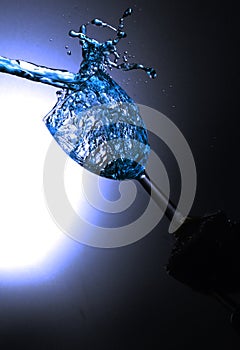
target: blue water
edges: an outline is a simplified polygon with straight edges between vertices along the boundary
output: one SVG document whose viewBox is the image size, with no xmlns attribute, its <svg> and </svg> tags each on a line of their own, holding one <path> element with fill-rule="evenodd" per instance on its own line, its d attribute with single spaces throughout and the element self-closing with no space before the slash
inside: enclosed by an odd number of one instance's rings
<svg viewBox="0 0 240 350">
<path fill-rule="evenodd" d="M 154 69 L 135 63 L 129 63 L 125 54 L 121 57 L 117 50 L 117 43 L 128 35 L 123 31 L 125 18 L 132 14 L 132 8 L 125 11 L 116 28 L 96 18 L 86 24 L 82 25 L 79 32 L 72 30 L 68 33 L 72 37 L 78 38 L 82 47 L 82 60 L 79 72 L 75 74 L 67 71 L 53 69 L 18 60 L 12 60 L 0 56 L 0 72 L 11 74 L 34 81 L 62 88 L 58 93 L 58 102 L 43 120 L 52 135 L 64 151 L 79 164 L 95 174 L 112 179 L 119 180 L 138 178 L 144 171 L 150 150 L 146 128 L 135 103 L 127 94 L 107 73 L 114 68 L 126 71 L 136 69 L 140 69 L 146 72 L 150 78 L 156 78 L 156 73 Z M 113 30 L 116 38 L 104 42 L 100 42 L 87 36 L 87 29 L 90 24 L 100 27 L 107 27 Z M 123 62 L 119 63 L 122 57 Z"/>
</svg>

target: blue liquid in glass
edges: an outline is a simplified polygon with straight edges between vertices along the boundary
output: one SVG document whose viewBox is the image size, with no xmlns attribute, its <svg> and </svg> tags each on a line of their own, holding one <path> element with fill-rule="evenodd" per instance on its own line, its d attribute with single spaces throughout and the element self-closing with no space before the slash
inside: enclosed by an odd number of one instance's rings
<svg viewBox="0 0 240 350">
<path fill-rule="evenodd" d="M 18 60 L 11 60 L 0 56 L 0 72 L 11 74 L 31 80 L 62 88 L 58 93 L 58 102 L 43 120 L 52 135 L 64 151 L 79 164 L 92 172 L 101 176 L 117 180 L 131 179 L 138 178 L 144 171 L 150 150 L 146 128 L 135 103 L 127 94 L 109 75 L 107 70 L 114 68 L 123 70 L 142 69 L 152 78 L 156 77 L 155 70 L 136 63 L 129 63 L 124 55 L 122 64 L 118 63 L 120 57 L 116 47 L 119 41 L 127 36 L 123 30 L 125 18 L 132 14 L 132 9 L 127 9 L 119 20 L 119 26 L 115 28 L 99 19 L 92 20 L 92 24 L 101 27 L 110 27 L 116 34 L 116 38 L 102 43 L 87 36 L 87 28 L 90 23 L 80 26 L 80 32 L 70 31 L 69 36 L 79 38 L 82 49 L 83 59 L 77 74 L 66 71 L 53 69 Z"/>
</svg>

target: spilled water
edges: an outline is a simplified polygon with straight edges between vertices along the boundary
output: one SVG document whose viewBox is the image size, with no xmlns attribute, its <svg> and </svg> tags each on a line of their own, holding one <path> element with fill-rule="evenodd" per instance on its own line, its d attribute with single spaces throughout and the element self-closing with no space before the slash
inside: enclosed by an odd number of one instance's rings
<svg viewBox="0 0 240 350">
<path fill-rule="evenodd" d="M 0 56 L 0 72 L 6 73 L 61 88 L 62 90 L 58 92 L 58 102 L 43 120 L 52 135 L 64 151 L 79 164 L 94 173 L 104 177 L 120 180 L 138 178 L 144 171 L 150 149 L 148 142 L 147 131 L 135 103 L 127 94 L 109 75 L 108 70 L 115 68 L 125 71 L 140 69 L 146 72 L 150 78 L 156 78 L 155 70 L 136 63 L 129 63 L 125 52 L 122 58 L 123 62 L 119 63 L 121 57 L 117 50 L 117 43 L 128 35 L 123 31 L 125 18 L 132 14 L 132 9 L 128 8 L 119 20 L 118 28 L 115 28 L 99 19 L 95 19 L 81 26 L 79 32 L 72 30 L 68 33 L 72 37 L 78 38 L 82 47 L 82 60 L 79 72 L 75 74 L 67 71 L 53 69 L 18 60 L 12 60 Z M 107 27 L 115 31 L 115 38 L 104 42 L 100 42 L 87 36 L 87 29 L 90 24 L 100 27 Z"/>
</svg>

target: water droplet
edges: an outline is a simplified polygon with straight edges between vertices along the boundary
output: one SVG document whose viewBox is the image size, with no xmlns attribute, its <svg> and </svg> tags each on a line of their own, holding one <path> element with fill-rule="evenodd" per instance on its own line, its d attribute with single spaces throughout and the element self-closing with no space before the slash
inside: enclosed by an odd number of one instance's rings
<svg viewBox="0 0 240 350">
<path fill-rule="evenodd" d="M 156 71 L 152 68 L 145 68 L 146 71 L 150 78 L 154 79 L 158 76 L 157 75 Z"/>
<path fill-rule="evenodd" d="M 66 44 L 65 49 L 68 49 L 70 47 L 67 45 Z"/>
<path fill-rule="evenodd" d="M 172 108 L 176 108 L 176 105 L 172 105 Z"/>
<path fill-rule="evenodd" d="M 171 84 L 170 83 L 169 88 L 173 88 L 173 85 Z"/>
<path fill-rule="evenodd" d="M 123 31 L 119 31 L 118 33 L 118 37 L 121 38 L 126 38 L 127 36 L 128 35 L 124 32 Z"/>
<path fill-rule="evenodd" d="M 103 26 L 103 22 L 100 20 L 96 18 L 94 19 L 93 19 L 91 23 L 97 26 Z"/>
<path fill-rule="evenodd" d="M 67 56 L 68 54 L 70 56 L 72 53 L 69 49 L 67 52 Z"/>
<path fill-rule="evenodd" d="M 132 14 L 133 11 L 132 8 L 129 8 L 124 12 L 123 17 L 124 18 Z"/>
</svg>

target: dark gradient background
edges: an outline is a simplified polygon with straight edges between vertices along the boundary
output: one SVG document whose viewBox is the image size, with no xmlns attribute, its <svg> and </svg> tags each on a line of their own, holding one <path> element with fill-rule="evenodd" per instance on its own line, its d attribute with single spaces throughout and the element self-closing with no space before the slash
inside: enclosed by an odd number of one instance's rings
<svg viewBox="0 0 240 350">
<path fill-rule="evenodd" d="M 125 8 L 133 6 L 136 13 L 128 20 L 127 29 L 129 34 L 126 44 L 128 51 L 136 56 L 136 60 L 156 68 L 159 77 L 151 82 L 140 72 L 123 73 L 112 71 L 112 76 L 137 102 L 155 108 L 170 118 L 180 129 L 190 144 L 196 162 L 198 178 L 198 188 L 192 213 L 200 215 L 222 209 L 233 219 L 239 218 L 240 172 L 238 165 L 239 142 L 237 60 L 238 33 L 237 8 L 233 2 L 229 1 L 222 5 L 217 1 L 164 0 L 159 2 L 153 0 L 139 1 L 80 0 L 54 1 L 1 0 L 0 19 L 0 39 L 1 55 L 13 58 L 19 58 L 51 67 L 78 71 L 80 52 L 77 41 L 67 37 L 68 29 L 78 29 L 79 25 L 96 16 L 114 24 Z M 33 285 L 6 285 L 1 280 L 0 299 L 0 342 L 2 350 L 15 349 L 91 349 L 121 350 L 136 349 L 159 349 L 170 350 L 182 348 L 187 349 L 239 349 L 240 340 L 230 326 L 228 313 L 216 302 L 193 291 L 169 277 L 164 270 L 173 243 L 167 232 L 167 223 L 164 219 L 146 238 L 132 245 L 120 249 L 104 250 L 85 247 L 72 241 L 74 256 L 61 272 L 46 282 Z M 158 152 L 169 171 L 173 200 L 179 193 L 179 175 L 174 160 L 160 142 L 152 136 L 151 142 L 154 149 Z M 54 89 L 27 82 L 33 94 L 43 89 L 54 96 Z M 67 56 L 65 45 L 69 45 L 73 55 Z M 21 89 L 22 80 L 15 79 L 13 83 Z M 2 88 L 3 78 L 0 82 Z"/>
</svg>

